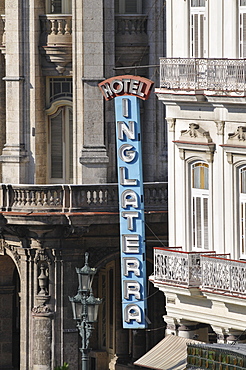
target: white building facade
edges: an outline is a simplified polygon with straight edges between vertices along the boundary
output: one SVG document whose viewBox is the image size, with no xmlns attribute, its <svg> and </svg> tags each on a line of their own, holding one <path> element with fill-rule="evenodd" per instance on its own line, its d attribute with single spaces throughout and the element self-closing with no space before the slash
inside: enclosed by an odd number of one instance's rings
<svg viewBox="0 0 246 370">
<path fill-rule="evenodd" d="M 246 0 L 168 0 L 166 5 L 167 19 L 167 58 L 160 59 L 160 87 L 155 90 L 159 100 L 165 104 L 169 135 L 168 139 L 169 227 L 169 248 L 155 248 L 155 271 L 150 280 L 165 294 L 167 315 L 163 318 L 167 324 L 167 332 L 207 342 L 216 335 L 218 341 L 226 342 L 245 339 L 246 316 L 244 312 L 246 276 L 245 221 L 246 119 L 245 107 L 246 39 L 245 23 L 246 17 Z"/>
<path fill-rule="evenodd" d="M 164 32 L 165 1 L 127 0 L 0 0 L 0 209 L 0 368 L 7 370 L 50 370 L 67 362 L 72 370 L 81 368 L 81 338 L 76 327 L 68 297 L 76 295 L 78 284 L 75 267 L 82 267 L 85 252 L 89 253 L 90 266 L 98 268 L 93 288 L 96 297 L 104 298 L 90 343 L 93 349 L 90 353 L 91 370 L 128 369 L 134 361 L 159 340 L 162 335 L 161 330 L 142 331 L 122 330 L 119 223 L 114 102 L 105 103 L 97 83 L 114 76 L 127 74 L 144 76 L 156 82 L 158 78 L 158 60 L 165 53 Z M 148 101 L 141 105 L 144 181 L 149 183 L 145 187 L 146 220 L 148 227 L 146 239 L 152 240 L 154 234 L 160 239 L 167 239 L 167 169 L 163 106 L 159 105 L 153 92 Z M 160 310 L 164 311 L 164 305 L 158 305 L 156 295 L 148 300 L 150 329 L 162 326 Z M 153 263 L 151 240 L 147 246 L 147 268 L 150 273 Z"/>
</svg>

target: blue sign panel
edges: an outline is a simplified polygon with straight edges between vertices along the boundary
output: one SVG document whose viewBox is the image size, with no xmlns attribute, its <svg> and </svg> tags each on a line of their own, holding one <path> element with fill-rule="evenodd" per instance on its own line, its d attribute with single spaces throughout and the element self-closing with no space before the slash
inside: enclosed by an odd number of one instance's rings
<svg viewBox="0 0 246 370">
<path fill-rule="evenodd" d="M 140 115 L 139 99 L 135 96 L 128 96 L 124 95 L 115 97 L 116 127 L 117 153 L 118 163 L 119 201 L 120 227 L 121 249 L 122 296 L 123 328 L 134 329 L 140 329 L 146 327 L 146 279 L 145 244 L 144 205 L 142 169 L 142 152 L 141 148 Z"/>
</svg>

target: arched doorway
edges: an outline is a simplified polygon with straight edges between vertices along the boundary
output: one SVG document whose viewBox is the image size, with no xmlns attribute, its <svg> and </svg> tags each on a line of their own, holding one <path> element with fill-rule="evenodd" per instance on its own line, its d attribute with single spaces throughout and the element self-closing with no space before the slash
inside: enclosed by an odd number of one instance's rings
<svg viewBox="0 0 246 370">
<path fill-rule="evenodd" d="M 20 370 L 20 306 L 19 300 L 20 284 L 19 274 L 12 259 L 6 255 L 1 255 L 0 258 L 0 334 L 0 368 L 8 370 L 9 369 Z"/>
</svg>

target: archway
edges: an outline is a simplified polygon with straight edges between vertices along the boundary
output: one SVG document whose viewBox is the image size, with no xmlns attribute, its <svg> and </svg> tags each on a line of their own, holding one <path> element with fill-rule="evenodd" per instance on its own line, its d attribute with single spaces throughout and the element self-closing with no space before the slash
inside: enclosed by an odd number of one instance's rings
<svg viewBox="0 0 246 370">
<path fill-rule="evenodd" d="M 1 255 L 0 258 L 0 333 L 1 331 L 0 340 L 0 368 L 8 370 L 19 370 L 20 366 L 20 305 L 19 301 L 20 283 L 19 275 L 16 267 L 12 259 L 6 255 Z"/>
</svg>

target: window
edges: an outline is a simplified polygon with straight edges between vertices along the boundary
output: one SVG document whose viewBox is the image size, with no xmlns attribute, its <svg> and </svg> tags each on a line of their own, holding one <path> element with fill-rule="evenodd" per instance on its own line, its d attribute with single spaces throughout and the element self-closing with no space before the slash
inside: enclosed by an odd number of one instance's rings
<svg viewBox="0 0 246 370">
<path fill-rule="evenodd" d="M 240 58 L 244 58 L 246 55 L 246 0 L 240 0 L 239 15 L 239 56 Z"/>
<path fill-rule="evenodd" d="M 72 12 L 72 0 L 46 0 L 46 5 L 47 13 L 56 14 L 71 14 Z"/>
<path fill-rule="evenodd" d="M 245 258 L 246 254 L 246 167 L 244 167 L 240 169 L 240 231 L 241 251 L 241 257 Z"/>
<path fill-rule="evenodd" d="M 67 99 L 71 100 L 72 98 L 72 79 L 70 78 L 50 78 L 49 81 L 49 92 L 48 94 L 49 98 L 48 105 L 52 103 L 54 101 L 60 99 Z"/>
<path fill-rule="evenodd" d="M 51 183 L 72 183 L 73 179 L 73 119 L 72 108 L 69 106 L 60 106 L 55 113 L 49 116 L 49 162 L 49 177 Z"/>
<path fill-rule="evenodd" d="M 190 21 L 190 56 L 192 57 L 199 58 L 203 58 L 204 56 L 204 27 L 205 5 L 205 0 L 191 0 Z"/>
<path fill-rule="evenodd" d="M 141 14 L 142 12 L 142 0 L 115 0 L 115 13 L 124 14 Z"/>
<path fill-rule="evenodd" d="M 55 78 L 56 77 L 47 78 L 47 93 L 46 91 L 47 99 L 46 103 L 49 108 L 46 111 L 48 118 L 48 156 L 49 160 L 48 167 L 48 175 L 50 183 L 72 183 L 73 179 L 73 122 L 72 99 L 72 78 Z"/>
<path fill-rule="evenodd" d="M 191 0 L 191 7 L 205 7 L 205 0 Z"/>
<path fill-rule="evenodd" d="M 208 212 L 209 190 L 209 166 L 204 162 L 197 162 L 192 165 L 192 179 L 191 177 L 192 185 L 192 231 L 193 239 L 192 243 L 193 247 L 193 250 L 203 250 L 209 248 L 208 233 Z"/>
</svg>

